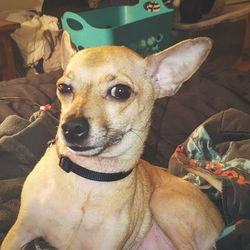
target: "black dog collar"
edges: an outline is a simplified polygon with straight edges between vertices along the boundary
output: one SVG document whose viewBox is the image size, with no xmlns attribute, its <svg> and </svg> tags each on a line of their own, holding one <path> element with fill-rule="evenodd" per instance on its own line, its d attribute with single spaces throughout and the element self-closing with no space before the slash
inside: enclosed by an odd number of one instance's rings
<svg viewBox="0 0 250 250">
<path fill-rule="evenodd" d="M 67 173 L 72 172 L 80 176 L 94 181 L 109 182 L 120 180 L 126 177 L 131 173 L 133 169 L 130 170 L 125 172 L 111 173 L 106 173 L 98 172 L 90 170 L 78 165 L 70 160 L 69 158 L 64 156 L 60 156 L 59 166 Z"/>
</svg>

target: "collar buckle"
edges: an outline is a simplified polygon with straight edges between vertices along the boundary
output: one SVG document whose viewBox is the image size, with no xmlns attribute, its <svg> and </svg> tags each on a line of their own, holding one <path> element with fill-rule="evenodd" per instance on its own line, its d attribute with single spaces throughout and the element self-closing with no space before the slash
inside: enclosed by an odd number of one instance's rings
<svg viewBox="0 0 250 250">
<path fill-rule="evenodd" d="M 59 165 L 64 171 L 68 173 L 72 171 L 71 164 L 71 163 L 68 157 L 61 156 L 59 161 Z"/>
</svg>

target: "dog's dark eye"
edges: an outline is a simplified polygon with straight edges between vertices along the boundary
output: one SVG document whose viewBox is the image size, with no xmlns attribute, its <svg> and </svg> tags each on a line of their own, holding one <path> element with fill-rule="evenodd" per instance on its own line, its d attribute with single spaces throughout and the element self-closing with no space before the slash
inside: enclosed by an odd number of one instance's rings
<svg viewBox="0 0 250 250">
<path fill-rule="evenodd" d="M 62 83 L 58 85 L 57 88 L 60 93 L 64 94 L 68 94 L 72 93 L 72 86 L 71 85 L 67 85 L 67 84 Z"/>
<path fill-rule="evenodd" d="M 118 84 L 116 85 L 109 90 L 109 95 L 116 99 L 120 100 L 124 100 L 128 99 L 131 95 L 132 90 L 131 89 L 129 86 L 121 84 Z"/>
</svg>

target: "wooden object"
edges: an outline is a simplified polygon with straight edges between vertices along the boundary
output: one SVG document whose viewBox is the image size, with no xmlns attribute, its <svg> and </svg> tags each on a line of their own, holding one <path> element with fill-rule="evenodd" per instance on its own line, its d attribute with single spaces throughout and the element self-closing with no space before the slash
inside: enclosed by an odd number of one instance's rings
<svg viewBox="0 0 250 250">
<path fill-rule="evenodd" d="M 13 53 L 10 34 L 20 27 L 20 24 L 18 23 L 5 20 L 0 20 L 0 80 L 9 80 L 9 79 L 17 77 L 17 73 L 16 71 Z"/>
</svg>

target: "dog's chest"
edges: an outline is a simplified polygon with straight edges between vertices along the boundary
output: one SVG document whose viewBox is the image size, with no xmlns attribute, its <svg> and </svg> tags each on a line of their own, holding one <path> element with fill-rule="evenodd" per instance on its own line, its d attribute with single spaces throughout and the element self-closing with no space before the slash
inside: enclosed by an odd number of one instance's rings
<svg viewBox="0 0 250 250">
<path fill-rule="evenodd" d="M 128 219 L 124 208 L 110 206 L 110 198 L 105 201 L 99 200 L 102 199 L 98 196 L 93 197 L 92 192 L 85 191 L 92 188 L 90 187 L 86 188 L 82 187 L 78 189 L 77 185 L 73 187 L 64 180 L 60 186 L 56 183 L 50 177 L 46 176 L 43 180 L 43 185 L 34 192 L 39 194 L 39 201 L 34 193 L 31 198 L 33 206 L 32 210 L 35 211 L 35 216 L 34 220 L 38 223 L 37 227 L 39 227 L 42 235 L 50 244 L 61 250 L 66 249 L 72 249 L 76 250 L 81 249 L 94 249 L 117 249 L 122 233 L 118 225 L 128 226 Z M 44 185 L 49 186 L 49 188 L 44 189 Z"/>
<path fill-rule="evenodd" d="M 119 239 L 118 235 L 116 236 L 117 232 L 112 229 L 117 228 L 117 220 L 120 220 L 116 216 L 112 216 L 104 220 L 100 210 L 95 212 L 92 211 L 90 212 L 87 211 L 83 213 L 75 209 L 71 213 L 69 210 L 69 216 L 62 215 L 58 214 L 58 215 L 48 219 L 50 225 L 46 227 L 46 232 L 45 237 L 48 242 L 52 245 L 56 247 L 61 250 L 66 249 L 78 250 L 83 249 L 116 249 L 115 244 L 114 237 Z"/>
</svg>

